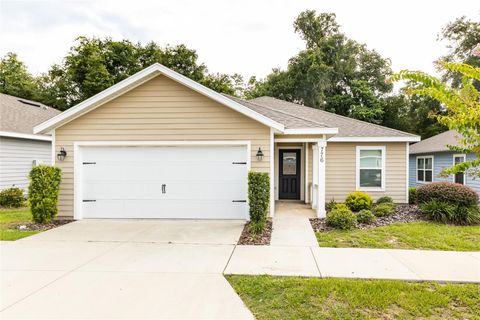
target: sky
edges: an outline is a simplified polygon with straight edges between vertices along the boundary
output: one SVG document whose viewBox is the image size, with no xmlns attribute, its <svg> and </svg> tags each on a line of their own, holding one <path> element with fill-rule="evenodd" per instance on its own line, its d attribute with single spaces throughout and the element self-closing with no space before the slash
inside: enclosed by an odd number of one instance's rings
<svg viewBox="0 0 480 320">
<path fill-rule="evenodd" d="M 145 0 L 113 1 L 101 0 L 89 1 L 36 1 L 0 0 L 0 56 L 15 51 L 33 74 L 37 75 L 48 70 L 53 63 L 60 63 L 78 36 L 110 37 L 116 40 L 126 39 L 144 44 L 153 41 L 162 46 L 167 44 L 174 45 L 182 43 L 197 51 L 200 61 L 206 64 L 210 72 L 239 73 L 247 79 L 251 76 L 264 77 L 275 67 L 286 68 L 289 59 L 304 48 L 304 43 L 293 29 L 293 21 L 298 14 L 307 9 L 335 13 L 342 30 L 347 36 L 379 52 L 382 56 L 391 60 L 394 72 L 404 69 L 420 70 L 435 74 L 433 61 L 447 52 L 446 43 L 437 41 L 437 35 L 446 24 L 463 15 L 478 21 L 480 16 L 480 2 L 476 0 L 414 0 L 315 0 L 195 0 L 149 1 Z"/>
</svg>

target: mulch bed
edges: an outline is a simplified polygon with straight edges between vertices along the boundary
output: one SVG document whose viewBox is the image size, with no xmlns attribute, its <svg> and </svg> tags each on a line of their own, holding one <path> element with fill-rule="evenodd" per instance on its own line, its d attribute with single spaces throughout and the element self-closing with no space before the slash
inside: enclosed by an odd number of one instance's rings
<svg viewBox="0 0 480 320">
<path fill-rule="evenodd" d="M 402 204 L 396 206 L 396 210 L 394 214 L 390 216 L 381 217 L 377 217 L 376 221 L 371 224 L 357 224 L 357 229 L 368 229 L 377 227 L 386 226 L 395 223 L 402 223 L 422 221 L 428 221 L 422 214 L 419 208 L 415 205 Z M 335 229 L 326 225 L 324 218 L 313 218 L 309 220 L 315 232 L 323 232 L 330 231 Z"/>
<path fill-rule="evenodd" d="M 249 226 L 250 222 L 249 222 L 245 225 L 242 233 L 240 238 L 238 242 L 238 245 L 268 245 L 270 244 L 272 229 L 272 220 L 268 219 L 264 230 L 262 234 L 257 235 L 253 235 L 250 233 Z"/>
<path fill-rule="evenodd" d="M 54 220 L 48 223 L 38 223 L 32 222 L 19 224 L 15 224 L 11 225 L 11 228 L 14 228 L 23 231 L 44 231 L 58 227 L 69 223 L 75 221 L 73 220 L 65 219 L 61 219 L 59 220 Z"/>
</svg>

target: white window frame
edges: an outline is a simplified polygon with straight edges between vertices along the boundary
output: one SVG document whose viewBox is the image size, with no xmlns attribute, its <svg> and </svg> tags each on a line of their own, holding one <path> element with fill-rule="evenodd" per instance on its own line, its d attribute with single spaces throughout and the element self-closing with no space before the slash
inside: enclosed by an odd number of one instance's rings
<svg viewBox="0 0 480 320">
<path fill-rule="evenodd" d="M 356 190 L 361 191 L 385 191 L 386 171 L 386 146 L 357 146 L 356 149 Z M 360 152 L 364 150 L 381 150 L 382 154 L 381 178 L 381 187 L 360 187 Z M 377 168 L 370 168 L 373 169 L 379 169 Z M 369 169 L 367 168 L 361 168 L 364 169 Z"/>
<path fill-rule="evenodd" d="M 418 156 L 416 157 L 415 170 L 415 179 L 417 183 L 422 184 L 434 182 L 434 156 L 432 155 L 426 155 L 422 156 Z M 418 164 L 418 160 L 420 159 L 424 159 L 424 165 L 425 163 L 425 159 L 426 159 L 430 158 L 432 159 L 432 170 L 431 168 L 432 174 L 432 181 L 425 181 L 425 176 L 426 178 L 425 171 L 426 170 L 431 170 L 429 169 L 420 169 L 424 171 L 424 181 L 418 180 L 418 169 L 419 171 Z"/>
<path fill-rule="evenodd" d="M 455 158 L 457 157 L 461 157 L 465 160 L 463 161 L 464 163 L 467 159 L 467 158 L 466 154 L 453 154 L 452 157 L 452 166 L 456 165 L 455 164 Z M 463 182 L 464 182 L 463 185 L 467 185 L 466 177 L 466 172 L 463 172 L 464 177 Z M 452 177 L 452 182 L 456 183 L 455 182 L 455 174 L 453 174 Z"/>
</svg>

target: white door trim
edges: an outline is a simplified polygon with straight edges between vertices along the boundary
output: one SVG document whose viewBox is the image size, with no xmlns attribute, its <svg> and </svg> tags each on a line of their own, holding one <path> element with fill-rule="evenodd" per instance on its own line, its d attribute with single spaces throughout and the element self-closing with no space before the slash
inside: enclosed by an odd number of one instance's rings
<svg viewBox="0 0 480 320">
<path fill-rule="evenodd" d="M 301 168 L 300 177 L 300 201 L 304 201 L 305 197 L 304 183 L 305 179 L 305 170 L 303 162 L 302 157 L 305 157 L 304 144 L 297 146 L 283 146 L 277 144 L 275 148 L 276 162 L 275 160 L 274 168 L 275 180 L 274 178 L 275 184 L 275 199 L 279 201 L 279 181 L 280 159 L 279 154 L 280 150 L 284 149 L 289 150 L 300 150 L 300 157 L 301 159 L 300 164 Z"/>
<path fill-rule="evenodd" d="M 246 159 L 247 165 L 247 175 L 251 168 L 251 141 L 245 140 L 235 140 L 229 141 L 224 141 L 84 141 L 74 142 L 74 188 L 73 192 L 74 198 L 74 211 L 73 215 L 75 220 L 79 220 L 83 218 L 81 210 L 82 207 L 81 202 L 82 198 L 81 189 L 82 166 L 81 147 L 96 146 L 175 146 L 232 146 L 245 145 L 247 150 L 246 151 L 247 155 Z M 246 211 L 245 215 L 248 220 L 249 218 L 249 213 L 248 196 L 247 199 Z"/>
</svg>

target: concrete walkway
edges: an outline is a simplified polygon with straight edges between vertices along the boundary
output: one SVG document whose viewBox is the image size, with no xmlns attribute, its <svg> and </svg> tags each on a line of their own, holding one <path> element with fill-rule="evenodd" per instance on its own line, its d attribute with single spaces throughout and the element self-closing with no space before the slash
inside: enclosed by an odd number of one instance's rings
<svg viewBox="0 0 480 320">
<path fill-rule="evenodd" d="M 318 246 L 318 243 L 310 223 L 309 218 L 315 217 L 315 211 L 311 209 L 309 205 L 296 202 L 288 202 L 282 201 L 276 203 L 275 215 L 272 221 L 273 223 L 273 227 L 271 239 L 271 246 L 312 246 Z"/>
<path fill-rule="evenodd" d="M 329 248 L 290 246 L 236 246 L 233 254 L 225 271 L 226 274 L 240 274 L 259 275 L 264 274 L 284 276 L 329 277 L 370 279 L 391 279 L 421 281 L 464 282 L 480 283 L 480 252 L 466 252 L 415 250 L 343 248 Z"/>
</svg>

